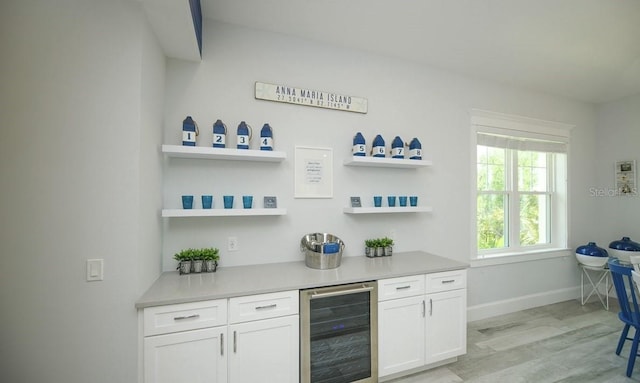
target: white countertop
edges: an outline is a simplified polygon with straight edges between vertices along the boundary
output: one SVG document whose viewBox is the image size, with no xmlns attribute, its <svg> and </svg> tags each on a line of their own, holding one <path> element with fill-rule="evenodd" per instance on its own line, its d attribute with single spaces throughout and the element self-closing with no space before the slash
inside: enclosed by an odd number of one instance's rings
<svg viewBox="0 0 640 383">
<path fill-rule="evenodd" d="M 368 258 L 364 256 L 343 257 L 338 268 L 326 270 L 318 270 L 307 267 L 304 261 L 218 268 L 215 273 L 206 273 L 179 275 L 177 271 L 163 273 L 136 303 L 136 308 L 141 309 L 146 307 L 249 295 L 281 291 L 302 289 L 358 282 L 404 276 L 454 270 L 468 268 L 469 264 L 423 252 L 400 252 L 388 257 Z"/>
</svg>

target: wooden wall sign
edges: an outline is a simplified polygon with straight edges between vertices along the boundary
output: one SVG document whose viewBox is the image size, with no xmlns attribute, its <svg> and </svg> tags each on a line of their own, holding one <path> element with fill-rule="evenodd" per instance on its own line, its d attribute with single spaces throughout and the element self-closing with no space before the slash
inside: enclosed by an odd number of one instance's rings
<svg viewBox="0 0 640 383">
<path fill-rule="evenodd" d="M 364 98 L 304 88 L 256 82 L 255 85 L 255 98 L 264 100 L 308 106 L 345 111 L 361 113 L 367 113 L 368 101 Z"/>
</svg>

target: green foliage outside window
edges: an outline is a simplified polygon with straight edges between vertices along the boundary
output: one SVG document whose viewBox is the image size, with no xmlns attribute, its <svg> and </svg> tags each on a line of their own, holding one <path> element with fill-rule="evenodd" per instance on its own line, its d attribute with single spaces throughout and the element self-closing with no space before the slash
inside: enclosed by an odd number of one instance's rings
<svg viewBox="0 0 640 383">
<path fill-rule="evenodd" d="M 477 206 L 477 244 L 479 250 L 504 248 L 508 246 L 508 233 L 509 199 L 506 173 L 508 169 L 508 150 L 483 146 L 477 146 L 477 185 L 478 189 Z M 520 230 L 519 237 L 521 246 L 535 245 L 541 242 L 540 234 L 541 225 L 540 219 L 546 219 L 545 208 L 548 196 L 544 194 L 526 194 L 547 191 L 547 154 L 538 152 L 525 152 L 519 151 L 514 153 L 518 158 L 517 181 L 513 183 L 517 186 L 520 193 L 519 204 Z M 546 236 L 543 232 L 542 240 L 546 242 Z"/>
</svg>

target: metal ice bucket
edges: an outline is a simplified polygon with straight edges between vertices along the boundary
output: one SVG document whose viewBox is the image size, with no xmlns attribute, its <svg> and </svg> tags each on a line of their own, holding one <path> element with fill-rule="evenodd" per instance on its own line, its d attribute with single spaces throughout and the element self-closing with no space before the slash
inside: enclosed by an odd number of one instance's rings
<svg viewBox="0 0 640 383">
<path fill-rule="evenodd" d="M 304 236 L 301 240 L 300 248 L 305 254 L 305 262 L 308 267 L 316 269 L 330 269 L 339 267 L 341 262 L 342 252 L 345 246 L 343 241 L 336 236 L 328 233 L 311 233 Z"/>
</svg>

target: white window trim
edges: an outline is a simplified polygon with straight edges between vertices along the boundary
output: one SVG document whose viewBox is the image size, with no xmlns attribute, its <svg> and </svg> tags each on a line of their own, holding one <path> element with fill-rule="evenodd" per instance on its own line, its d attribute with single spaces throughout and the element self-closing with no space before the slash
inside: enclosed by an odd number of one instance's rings
<svg viewBox="0 0 640 383">
<path fill-rule="evenodd" d="M 493 257 L 477 258 L 473 258 L 469 261 L 472 268 L 479 267 L 483 267 L 506 264 L 526 262 L 555 258 L 572 256 L 572 250 L 567 248 L 557 248 L 555 249 L 546 249 L 537 251 L 521 252 L 510 254 L 503 253 L 503 254 Z"/>
<path fill-rule="evenodd" d="M 489 111 L 477 109 L 470 109 L 471 128 L 470 153 L 477 153 L 477 134 L 479 130 L 485 132 L 499 132 L 502 128 L 511 132 L 516 131 L 538 134 L 545 136 L 552 136 L 559 141 L 569 144 L 570 140 L 570 132 L 575 126 L 569 124 Z M 471 240 L 470 263 L 472 267 L 479 267 L 502 264 L 524 262 L 566 256 L 570 253 L 570 249 L 560 248 L 547 248 L 515 253 L 502 253 L 491 256 L 478 257 L 477 240 L 477 223 L 475 217 L 471 226 Z M 477 211 L 477 187 L 475 187 L 477 180 L 477 156 L 470 156 L 471 181 L 470 196 L 471 216 L 476 217 Z M 567 228 L 569 223 L 570 204 L 567 200 Z M 569 244 L 569 233 L 567 229 L 566 240 Z M 567 157 L 569 156 L 570 146 L 568 146 Z M 569 183 L 567 178 L 567 190 Z"/>
</svg>

